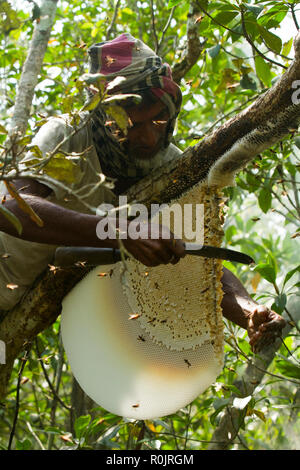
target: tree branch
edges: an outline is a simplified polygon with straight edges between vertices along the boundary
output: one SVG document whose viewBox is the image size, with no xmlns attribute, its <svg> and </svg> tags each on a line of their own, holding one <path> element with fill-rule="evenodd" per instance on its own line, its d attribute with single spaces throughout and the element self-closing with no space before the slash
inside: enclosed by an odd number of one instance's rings
<svg viewBox="0 0 300 470">
<path fill-rule="evenodd" d="M 113 16 L 110 24 L 108 28 L 107 29 L 106 36 L 106 40 L 109 40 L 114 29 L 116 20 L 117 18 L 119 8 L 121 0 L 117 0 L 117 1 L 115 5 Z"/>
<path fill-rule="evenodd" d="M 155 16 L 153 0 L 150 0 L 151 19 L 151 24 L 155 47 L 155 51 L 157 54 L 159 45 L 156 29 L 155 22 Z"/>
<path fill-rule="evenodd" d="M 295 10 L 295 5 L 292 3 L 288 3 L 288 4 L 290 7 L 293 20 L 295 25 L 297 29 L 298 31 L 299 29 L 299 25 L 296 17 Z"/>
<path fill-rule="evenodd" d="M 187 38 L 186 49 L 184 54 L 180 61 L 173 68 L 172 73 L 174 81 L 179 84 L 181 80 L 186 74 L 193 66 L 198 60 L 203 50 L 205 40 L 202 44 L 198 34 L 199 25 L 197 22 L 197 17 L 199 17 L 201 11 L 199 7 L 195 2 L 191 1 L 188 17 L 187 24 Z"/>
<path fill-rule="evenodd" d="M 49 39 L 55 16 L 58 0 L 43 0 L 43 1 L 40 7 L 40 21 L 36 23 L 28 54 L 25 62 L 20 80 L 17 94 L 15 102 L 14 111 L 10 127 L 12 132 L 19 132 L 23 135 L 26 131 L 27 125 L 30 115 L 30 111 L 35 88 L 41 68 Z"/>
</svg>

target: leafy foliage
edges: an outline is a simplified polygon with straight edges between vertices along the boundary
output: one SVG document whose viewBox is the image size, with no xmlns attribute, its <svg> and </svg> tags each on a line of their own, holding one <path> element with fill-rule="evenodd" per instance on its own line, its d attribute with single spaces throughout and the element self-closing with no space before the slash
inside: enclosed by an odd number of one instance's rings
<svg viewBox="0 0 300 470">
<path fill-rule="evenodd" d="M 225 244 L 243 250 L 257 261 L 256 269 L 225 263 L 251 291 L 255 299 L 266 303 L 279 313 L 285 313 L 293 327 L 276 354 L 276 358 L 251 396 L 242 397 L 236 384 L 253 358 L 245 331 L 226 322 L 225 368 L 217 382 L 189 406 L 176 414 L 160 420 L 141 422 L 124 420 L 101 409 L 85 405 L 81 410 L 78 400 L 72 399 L 74 392 L 70 371 L 59 338 L 59 321 L 43 333 L 30 350 L 24 370 L 19 374 L 22 358 L 16 364 L 6 405 L 1 408 L 0 447 L 6 450 L 15 414 L 17 392 L 22 393 L 13 445 L 18 450 L 47 448 L 52 449 L 129 449 L 141 446 L 146 449 L 207 449 L 216 427 L 231 403 L 239 412 L 238 435 L 233 438 L 230 448 L 253 449 L 268 449 L 299 448 L 299 344 L 299 331 L 297 314 L 299 279 L 299 157 L 300 141 L 295 130 L 294 135 L 267 151 L 238 175 L 236 187 L 226 190 L 228 211 L 225 227 Z M 292 55 L 292 39 L 296 32 L 299 1 L 207 1 L 169 0 L 168 4 L 162 0 L 137 2 L 132 0 L 116 2 L 106 1 L 76 0 L 72 2 L 61 1 L 36 91 L 28 133 L 32 134 L 40 118 L 81 109 L 85 102 L 84 90 L 77 79 L 87 72 L 87 49 L 92 43 L 125 31 L 139 37 L 156 50 L 172 65 L 179 62 L 185 54 L 187 37 L 187 20 L 190 8 L 194 7 L 197 13 L 198 33 L 204 44 L 203 51 L 195 64 L 182 79 L 183 103 L 175 141 L 181 148 L 193 145 L 227 119 L 251 104 L 289 66 Z M 1 113 L 0 144 L 6 139 L 6 120 L 11 116 L 17 85 L 33 31 L 34 22 L 38 20 L 37 10 L 33 11 L 34 2 L 17 2 L 3 1 L 0 7 L 0 29 L 1 39 L 0 60 Z M 52 163 L 53 168 L 61 163 L 58 156 Z M 12 220 L 17 230 L 21 230 L 16 220 Z"/>
</svg>

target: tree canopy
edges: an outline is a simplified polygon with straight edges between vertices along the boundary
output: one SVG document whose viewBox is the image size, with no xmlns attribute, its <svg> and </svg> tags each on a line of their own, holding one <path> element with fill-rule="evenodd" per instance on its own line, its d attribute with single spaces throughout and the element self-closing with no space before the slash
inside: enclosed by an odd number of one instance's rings
<svg viewBox="0 0 300 470">
<path fill-rule="evenodd" d="M 292 129 L 289 135 L 254 159 L 236 178 L 236 185 L 225 190 L 226 198 L 225 245 L 244 251 L 256 260 L 255 268 L 223 263 L 239 277 L 255 299 L 266 304 L 289 321 L 281 342 L 258 357 L 251 352 L 245 331 L 226 321 L 225 363 L 223 372 L 216 382 L 190 405 L 169 417 L 153 421 L 124 420 L 90 403 L 73 381 L 59 336 L 59 320 L 37 337 L 35 342 L 16 361 L 6 401 L 0 409 L 0 448 L 31 449 L 181 449 L 201 450 L 210 449 L 299 449 L 299 405 L 300 401 L 299 336 L 299 220 L 300 216 L 299 183 L 300 138 L 297 129 Z M 53 23 L 36 85 L 26 132 L 17 142 L 21 153 L 46 117 L 79 111 L 87 99 L 79 79 L 87 70 L 87 49 L 94 43 L 128 32 L 144 41 L 170 64 L 183 93 L 183 104 L 173 141 L 182 149 L 196 145 L 213 130 L 250 105 L 278 80 L 293 61 L 293 40 L 299 28 L 299 1 L 246 1 L 171 0 L 167 3 L 160 0 L 130 1 L 78 1 L 68 2 L 61 0 L 57 4 Z M 3 148 L 14 113 L 14 105 L 24 65 L 35 29 L 44 19 L 41 13 L 42 0 L 3 0 L 0 5 L 0 86 L 2 98 L 0 105 L 0 144 Z M 2 178 L 12 163 L 4 158 L 2 153 Z M 246 380 L 248 388 L 243 389 Z"/>
</svg>

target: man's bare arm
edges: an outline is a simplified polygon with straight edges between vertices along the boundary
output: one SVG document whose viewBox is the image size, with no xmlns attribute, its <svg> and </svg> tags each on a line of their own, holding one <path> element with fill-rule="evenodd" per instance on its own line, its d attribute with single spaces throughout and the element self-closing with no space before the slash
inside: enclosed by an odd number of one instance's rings
<svg viewBox="0 0 300 470">
<path fill-rule="evenodd" d="M 32 208 L 43 221 L 43 227 L 38 226 L 19 206 L 15 199 L 8 195 L 3 205 L 18 217 L 23 227 L 22 234 L 18 235 L 14 227 L 4 216 L 0 216 L 0 230 L 19 238 L 29 241 L 54 245 L 74 246 L 109 247 L 118 248 L 118 241 L 114 239 L 101 240 L 97 237 L 96 228 L 101 217 L 95 215 L 79 213 L 69 209 L 64 208 L 45 199 L 52 192 L 48 187 L 36 181 L 22 179 L 14 182 L 22 197 Z M 160 227 L 160 239 L 151 240 L 151 238 L 133 240 L 128 237 L 123 242 L 126 248 L 134 257 L 147 266 L 155 266 L 164 263 L 176 263 L 185 254 L 183 241 L 177 240 L 174 244 L 173 235 L 169 232 L 170 237 L 166 237 L 166 228 Z M 146 222 L 145 229 L 150 228 Z"/>
<path fill-rule="evenodd" d="M 274 341 L 281 333 L 286 323 L 282 317 L 265 306 L 259 304 L 252 299 L 240 281 L 236 278 L 232 272 L 223 267 L 223 273 L 222 282 L 224 295 L 221 306 L 223 310 L 224 317 L 247 330 L 251 347 L 255 353 L 264 346 L 268 345 Z"/>
</svg>

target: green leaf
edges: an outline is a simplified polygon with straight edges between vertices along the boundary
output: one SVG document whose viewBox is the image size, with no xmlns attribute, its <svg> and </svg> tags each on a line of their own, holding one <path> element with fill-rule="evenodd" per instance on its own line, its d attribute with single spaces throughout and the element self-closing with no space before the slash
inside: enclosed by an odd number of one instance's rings
<svg viewBox="0 0 300 470">
<path fill-rule="evenodd" d="M 82 111 L 90 111 L 96 108 L 98 105 L 101 99 L 101 97 L 99 93 L 97 93 L 85 104 L 81 110 Z"/>
<path fill-rule="evenodd" d="M 208 1 L 210 0 L 198 0 L 198 2 L 196 2 L 200 5 L 199 6 L 205 9 L 207 9 L 208 5 Z"/>
<path fill-rule="evenodd" d="M 288 42 L 284 43 L 283 47 L 282 52 L 283 55 L 288 56 L 288 55 L 291 51 L 291 50 L 293 43 L 293 36 Z"/>
<path fill-rule="evenodd" d="M 79 163 L 80 158 L 75 158 L 71 156 L 67 156 L 61 153 L 56 153 L 45 166 L 42 171 L 50 177 L 67 184 L 72 184 L 81 179 L 82 173 Z"/>
<path fill-rule="evenodd" d="M 257 86 L 254 80 L 247 74 L 245 74 L 241 80 L 240 83 L 241 87 L 244 89 L 256 90 L 257 88 Z"/>
<path fill-rule="evenodd" d="M 107 115 L 111 116 L 116 122 L 118 126 L 126 136 L 127 130 L 129 126 L 129 123 L 128 116 L 125 110 L 120 106 L 118 106 L 114 104 L 106 106 L 105 110 Z"/>
<path fill-rule="evenodd" d="M 230 398 L 216 398 L 213 403 L 213 406 L 215 410 L 219 410 L 222 409 L 230 403 Z"/>
<path fill-rule="evenodd" d="M 25 137 L 21 137 L 21 139 L 17 141 L 18 145 L 23 145 L 25 146 L 31 142 L 32 138 L 32 136 L 23 136 Z"/>
<path fill-rule="evenodd" d="M 220 399 L 216 399 L 213 403 L 213 405 L 216 411 L 210 416 L 210 421 L 212 425 L 215 425 L 217 417 L 228 404 L 230 404 L 230 398 L 222 398 Z"/>
<path fill-rule="evenodd" d="M 32 18 L 31 16 L 32 21 L 39 19 L 41 15 L 41 10 L 39 6 L 33 1 L 33 3 Z"/>
<path fill-rule="evenodd" d="M 292 363 L 287 359 L 285 360 L 276 361 L 276 365 L 281 374 L 285 375 L 285 376 L 297 379 L 300 379 L 300 367 L 297 365 Z"/>
<path fill-rule="evenodd" d="M 264 7 L 262 7 L 251 5 L 244 4 L 244 5 L 246 9 L 247 10 L 254 14 L 256 18 L 264 9 Z"/>
<path fill-rule="evenodd" d="M 252 411 L 253 415 L 254 414 L 260 418 L 263 422 L 266 422 L 267 421 L 265 415 L 262 411 L 254 409 Z"/>
<path fill-rule="evenodd" d="M 32 153 L 35 157 L 39 158 L 43 158 L 43 155 L 41 149 L 36 145 L 31 145 L 29 146 L 28 147 L 28 148 L 31 154 Z"/>
<path fill-rule="evenodd" d="M 246 178 L 247 184 L 246 186 L 248 190 L 255 191 L 260 187 L 261 183 L 259 179 L 256 174 L 250 173 L 252 172 L 247 172 L 246 174 Z"/>
<path fill-rule="evenodd" d="M 298 136 L 294 138 L 293 142 L 297 147 L 298 148 L 300 149 L 300 136 L 299 138 Z"/>
<path fill-rule="evenodd" d="M 28 439 L 24 439 L 21 441 L 18 440 L 16 443 L 16 450 L 28 450 L 32 448 L 32 445 L 30 440 Z"/>
<path fill-rule="evenodd" d="M 266 214 L 271 207 L 272 200 L 272 196 L 270 190 L 267 188 L 263 188 L 259 193 L 258 199 L 259 205 L 261 209 Z"/>
<path fill-rule="evenodd" d="M 230 23 L 239 13 L 238 11 L 220 11 L 222 12 L 218 12 L 214 17 L 214 20 L 218 23 L 222 25 L 226 25 Z"/>
<path fill-rule="evenodd" d="M 263 82 L 265 86 L 270 87 L 271 85 L 271 79 L 272 77 L 270 64 L 265 61 L 261 56 L 256 56 L 255 59 L 255 65 L 257 74 L 259 79 Z"/>
<path fill-rule="evenodd" d="M 74 427 L 76 437 L 80 439 L 87 429 L 91 420 L 91 416 L 89 415 L 85 415 L 78 417 L 75 422 Z"/>
<path fill-rule="evenodd" d="M 231 392 L 238 396 L 241 396 L 242 394 L 241 390 L 238 389 L 235 385 L 231 384 L 226 384 L 225 387 L 226 391 L 227 389 L 231 391 L 233 391 Z"/>
<path fill-rule="evenodd" d="M 278 310 L 277 313 L 281 313 L 283 312 L 286 305 L 287 299 L 287 297 L 285 293 L 282 293 L 277 296 L 276 296 L 275 300 L 275 304 Z"/>
<path fill-rule="evenodd" d="M 215 58 L 219 53 L 221 49 L 221 45 L 219 44 L 215 46 L 208 49 L 208 52 L 211 58 Z"/>
<path fill-rule="evenodd" d="M 259 272 L 264 279 L 273 284 L 276 282 L 276 272 L 275 267 L 269 264 L 265 263 L 261 263 L 257 265 L 254 270 L 255 271 Z"/>
<path fill-rule="evenodd" d="M 1 206 L 0 204 L 0 212 L 15 228 L 19 236 L 22 234 L 22 225 L 19 219 L 9 210 L 2 204 Z"/>
<path fill-rule="evenodd" d="M 287 273 L 284 280 L 283 284 L 283 288 L 285 285 L 289 280 L 296 272 L 300 272 L 300 265 L 298 266 L 292 270 Z"/>
<path fill-rule="evenodd" d="M 0 134 L 7 134 L 8 132 L 3 125 L 0 124 Z"/>
<path fill-rule="evenodd" d="M 264 242 L 269 249 L 270 251 L 268 254 L 267 259 L 267 263 L 273 267 L 275 271 L 275 275 L 277 276 L 277 263 L 276 258 L 273 254 L 272 251 L 274 251 L 273 241 L 272 239 L 270 240 L 263 239 Z"/>
<path fill-rule="evenodd" d="M 173 7 L 178 5 L 184 1 L 186 0 L 169 0 L 168 4 L 168 8 L 173 8 Z"/>
<path fill-rule="evenodd" d="M 239 339 L 238 342 L 240 348 L 243 352 L 245 354 L 248 356 L 251 352 L 251 348 L 249 342 L 244 339 Z"/>
<path fill-rule="evenodd" d="M 258 20 L 257 20 L 260 25 L 264 26 L 269 30 L 272 28 L 276 27 L 280 24 L 287 14 L 289 9 L 287 5 L 283 5 L 282 2 L 278 2 L 278 5 L 276 5 L 271 8 L 265 13 L 259 16 Z"/>
<path fill-rule="evenodd" d="M 263 26 L 259 25 L 259 29 L 261 36 L 263 39 L 266 45 L 272 50 L 277 53 L 280 53 L 282 48 L 282 39 L 277 36 L 269 31 L 265 28 Z"/>
<path fill-rule="evenodd" d="M 232 225 L 228 227 L 225 232 L 225 237 L 227 242 L 231 241 L 235 234 L 236 236 L 237 232 L 237 228 L 233 225 Z"/>
</svg>

